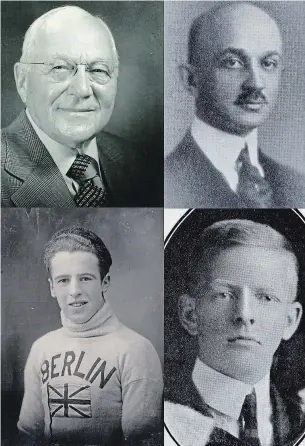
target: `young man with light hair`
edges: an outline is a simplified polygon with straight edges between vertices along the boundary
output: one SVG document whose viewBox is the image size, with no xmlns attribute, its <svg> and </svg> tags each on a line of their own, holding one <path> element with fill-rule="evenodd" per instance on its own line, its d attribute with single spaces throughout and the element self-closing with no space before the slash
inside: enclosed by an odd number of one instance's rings
<svg viewBox="0 0 305 446">
<path fill-rule="evenodd" d="M 246 220 L 223 220 L 210 225 L 193 241 L 194 245 L 185 273 L 187 278 L 187 291 L 179 297 L 178 310 L 180 322 L 189 335 L 197 339 L 198 344 L 196 360 L 192 370 L 181 370 L 168 388 L 165 397 L 165 421 L 168 431 L 177 442 L 186 446 L 196 444 L 213 446 L 218 444 L 264 446 L 283 446 L 300 435 L 305 428 L 304 401 L 302 406 L 301 395 L 287 393 L 274 378 L 272 367 L 275 353 L 281 342 L 289 340 L 297 330 L 302 316 L 302 304 L 297 300 L 299 265 L 290 243 L 284 236 L 268 225 Z"/>
</svg>

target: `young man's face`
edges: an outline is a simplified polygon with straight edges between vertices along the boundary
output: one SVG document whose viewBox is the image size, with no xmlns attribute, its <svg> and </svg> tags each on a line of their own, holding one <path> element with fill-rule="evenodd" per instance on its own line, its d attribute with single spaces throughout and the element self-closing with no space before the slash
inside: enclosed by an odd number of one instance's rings
<svg viewBox="0 0 305 446">
<path fill-rule="evenodd" d="M 199 356 L 202 361 L 214 369 L 226 375 L 244 382 L 255 383 L 265 375 L 270 368 L 274 354 L 282 339 L 289 339 L 297 328 L 301 314 L 301 305 L 295 301 L 297 286 L 297 274 L 292 255 L 258 247 L 235 247 L 226 250 L 217 255 L 211 263 L 208 273 L 202 275 L 194 298 L 196 327 L 199 344 Z"/>
<path fill-rule="evenodd" d="M 50 288 L 52 297 L 56 298 L 61 309 L 66 317 L 71 321 L 75 323 L 84 323 L 90 320 L 94 315 L 104 304 L 103 291 L 106 291 L 109 283 L 109 275 L 107 274 L 102 283 L 101 279 L 100 270 L 97 256 L 92 253 L 79 251 L 71 252 L 62 251 L 55 254 L 50 263 Z"/>
</svg>

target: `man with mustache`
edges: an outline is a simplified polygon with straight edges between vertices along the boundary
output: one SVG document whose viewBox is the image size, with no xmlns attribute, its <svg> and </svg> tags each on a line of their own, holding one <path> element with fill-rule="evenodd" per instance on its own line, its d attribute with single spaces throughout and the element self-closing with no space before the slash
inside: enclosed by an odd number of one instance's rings
<svg viewBox="0 0 305 446">
<path fill-rule="evenodd" d="M 296 439 L 305 430 L 304 399 L 304 392 L 297 393 L 286 387 L 283 371 L 273 357 L 281 342 L 290 339 L 298 328 L 302 313 L 302 305 L 297 299 L 299 264 L 290 242 L 281 234 L 266 224 L 237 219 L 219 221 L 200 231 L 196 220 L 197 235 L 185 271 L 186 282 L 185 291 L 178 299 L 178 314 L 180 322 L 190 336 L 185 343 L 186 357 L 191 356 L 192 348 L 197 356 L 191 367 L 182 362 L 182 349 L 178 355 L 181 367 L 173 366 L 173 377 L 166 373 L 164 418 L 168 431 L 177 444 L 188 446 L 196 444 L 215 446 L 223 445 L 284 446 Z M 282 381 L 274 378 L 279 375 Z"/>
<path fill-rule="evenodd" d="M 25 35 L 21 59 L 15 65 L 15 79 L 18 92 L 26 108 L 13 123 L 2 131 L 2 207 L 71 207 L 140 206 L 145 204 L 145 187 L 142 178 L 145 167 L 139 158 L 140 151 L 120 138 L 102 131 L 111 117 L 115 102 L 119 70 L 119 59 L 114 39 L 109 28 L 103 20 L 76 6 L 65 6 L 50 10 L 33 22 Z"/>
<path fill-rule="evenodd" d="M 228 3 L 213 8 L 196 18 L 192 24 L 189 34 L 188 49 L 188 63 L 180 67 L 180 74 L 187 89 L 195 100 L 196 115 L 190 128 L 181 142 L 165 161 L 165 207 L 204 207 L 208 208 L 271 207 L 302 207 L 305 203 L 305 178 L 291 169 L 281 165 L 268 157 L 258 148 L 257 137 L 257 128 L 264 123 L 276 102 L 283 66 L 283 46 L 280 31 L 275 21 L 263 10 L 249 3 Z"/>
</svg>

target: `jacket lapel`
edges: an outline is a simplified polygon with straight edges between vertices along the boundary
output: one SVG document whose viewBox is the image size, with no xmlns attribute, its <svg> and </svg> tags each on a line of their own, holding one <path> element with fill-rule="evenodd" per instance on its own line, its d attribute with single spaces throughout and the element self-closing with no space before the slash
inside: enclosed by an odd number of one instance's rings
<svg viewBox="0 0 305 446">
<path fill-rule="evenodd" d="M 232 208 L 244 207 L 244 203 L 231 189 L 223 176 L 203 153 L 192 136 L 189 129 L 184 138 L 178 147 L 178 152 L 182 158 L 179 163 L 183 173 L 183 181 L 187 186 L 188 190 L 191 191 L 191 204 L 197 207 L 228 208 Z"/>
<path fill-rule="evenodd" d="M 35 132 L 27 118 L 24 110 L 19 116 L 15 122 L 15 130 L 14 135 L 8 135 L 9 145 L 15 144 L 19 149 L 24 152 L 24 156 L 8 158 L 6 161 L 5 169 L 11 174 L 22 181 L 21 186 L 12 194 L 11 199 L 17 207 L 74 207 L 75 205 L 64 180 L 60 172 L 49 153 Z"/>
</svg>

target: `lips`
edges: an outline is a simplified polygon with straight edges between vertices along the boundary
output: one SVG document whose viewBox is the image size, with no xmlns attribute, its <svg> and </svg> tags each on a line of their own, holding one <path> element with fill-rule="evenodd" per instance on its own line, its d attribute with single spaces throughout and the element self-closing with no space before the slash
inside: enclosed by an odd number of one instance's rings
<svg viewBox="0 0 305 446">
<path fill-rule="evenodd" d="M 96 111 L 96 108 L 82 108 L 78 109 L 72 108 L 60 108 L 60 110 L 72 113 L 84 113 L 89 112 Z"/>
<path fill-rule="evenodd" d="M 245 343 L 249 342 L 250 344 L 251 342 L 254 343 L 261 344 L 261 342 L 256 338 L 252 336 L 244 335 L 240 335 L 236 336 L 228 338 L 228 342 L 231 343 L 245 342 Z"/>
<path fill-rule="evenodd" d="M 80 301 L 76 302 L 73 302 L 68 305 L 72 307 L 75 308 L 79 308 L 87 304 L 87 302 L 85 301 Z"/>
</svg>

